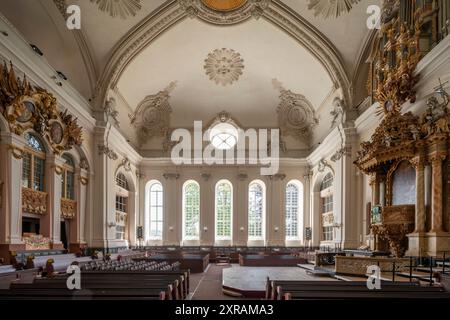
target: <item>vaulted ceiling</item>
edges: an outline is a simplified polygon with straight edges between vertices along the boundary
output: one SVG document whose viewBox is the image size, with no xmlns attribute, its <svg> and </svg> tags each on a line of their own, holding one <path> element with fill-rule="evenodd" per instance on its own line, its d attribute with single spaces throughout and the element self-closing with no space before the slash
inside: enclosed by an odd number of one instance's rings
<svg viewBox="0 0 450 320">
<path fill-rule="evenodd" d="M 280 84 L 285 89 L 305 96 L 315 110 L 319 110 L 330 93 L 339 87 L 347 86 L 346 91 L 350 92 L 361 58 L 361 53 L 370 32 L 366 26 L 367 15 L 366 11 L 369 4 L 380 4 L 381 0 L 363 0 L 353 6 L 352 10 L 339 16 L 326 19 L 308 8 L 308 1 L 288 0 L 272 0 L 270 12 L 250 11 L 250 0 L 203 0 L 210 10 L 222 10 L 223 14 L 239 10 L 245 11 L 248 5 L 250 18 L 233 24 L 211 23 L 208 18 L 189 18 L 199 14 L 188 5 L 192 0 L 140 0 L 123 0 L 114 2 L 131 4 L 130 10 L 111 12 L 101 7 L 102 0 L 1 0 L 0 12 L 15 25 L 27 40 L 40 48 L 51 65 L 68 76 L 70 82 L 88 99 L 97 96 L 107 99 L 110 90 L 120 97 L 118 106 L 125 121 L 143 99 L 165 89 L 172 82 L 177 82 L 170 94 L 171 126 L 191 127 L 194 120 L 207 121 L 225 109 L 247 127 L 277 126 L 276 109 L 280 101 Z M 208 75 L 205 66 L 205 59 L 217 49 L 223 48 L 234 50 L 243 66 L 231 84 L 216 83 L 210 69 Z M 67 29 L 63 15 L 64 7 L 73 4 L 80 5 L 82 31 L 71 31 Z M 131 141 L 132 130 L 124 129 Z M 262 16 L 258 20 L 250 16 Z M 158 32 L 149 36 L 158 27 Z M 277 79 L 278 87 L 272 82 Z"/>
</svg>

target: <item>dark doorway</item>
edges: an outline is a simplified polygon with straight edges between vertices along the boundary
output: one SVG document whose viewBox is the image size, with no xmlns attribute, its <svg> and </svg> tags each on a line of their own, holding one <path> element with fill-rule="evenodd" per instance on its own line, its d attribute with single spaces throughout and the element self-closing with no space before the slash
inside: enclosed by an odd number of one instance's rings
<svg viewBox="0 0 450 320">
<path fill-rule="evenodd" d="M 34 234 L 38 235 L 40 231 L 40 219 L 34 218 L 23 217 L 22 220 L 22 236 L 24 236 L 26 234 Z"/>
<path fill-rule="evenodd" d="M 64 249 L 68 249 L 68 240 L 67 242 L 68 236 L 68 222 L 64 221 L 61 221 L 60 238 L 61 242 L 63 243 Z"/>
</svg>

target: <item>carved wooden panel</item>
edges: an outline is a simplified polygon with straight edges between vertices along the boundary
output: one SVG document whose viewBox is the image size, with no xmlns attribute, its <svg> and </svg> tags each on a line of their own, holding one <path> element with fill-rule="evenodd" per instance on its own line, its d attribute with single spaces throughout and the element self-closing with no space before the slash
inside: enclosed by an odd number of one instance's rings
<svg viewBox="0 0 450 320">
<path fill-rule="evenodd" d="M 65 219 L 72 219 L 76 216 L 77 206 L 77 202 L 73 200 L 63 198 L 62 200 L 61 198 L 61 217 Z"/>
<path fill-rule="evenodd" d="M 35 214 L 42 215 L 46 214 L 47 210 L 47 193 L 26 188 L 22 188 L 22 208 L 23 212 Z"/>
</svg>

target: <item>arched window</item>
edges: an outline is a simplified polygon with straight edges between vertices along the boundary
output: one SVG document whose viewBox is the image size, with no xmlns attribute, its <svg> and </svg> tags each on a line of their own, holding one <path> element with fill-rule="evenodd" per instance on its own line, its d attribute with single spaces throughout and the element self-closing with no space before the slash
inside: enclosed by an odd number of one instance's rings
<svg viewBox="0 0 450 320">
<path fill-rule="evenodd" d="M 333 233 L 334 218 L 333 207 L 334 202 L 332 189 L 333 183 L 333 175 L 329 172 L 322 180 L 320 191 L 321 189 L 322 227 L 322 241 L 333 241 L 334 236 Z"/>
<path fill-rule="evenodd" d="M 250 183 L 249 187 L 248 196 L 248 240 L 264 240 L 264 230 L 265 208 L 265 184 L 261 181 L 257 181 Z"/>
<path fill-rule="evenodd" d="M 200 232 L 200 188 L 199 184 L 195 181 L 188 181 L 184 184 L 183 191 L 183 240 L 198 240 Z"/>
<path fill-rule="evenodd" d="M 65 199 L 74 200 L 75 200 L 74 183 L 74 173 L 75 167 L 74 162 L 71 156 L 65 153 L 62 157 L 65 162 L 63 166 L 63 171 L 61 175 L 62 179 L 61 180 L 62 183 L 61 188 L 61 197 Z"/>
<path fill-rule="evenodd" d="M 286 188 L 285 201 L 285 232 L 286 240 L 295 240 L 299 239 L 299 221 L 303 214 L 303 184 L 299 181 L 292 181 L 287 184 Z"/>
<path fill-rule="evenodd" d="M 217 182 L 215 190 L 215 234 L 216 240 L 232 240 L 232 213 L 233 209 L 232 184 L 226 180 Z"/>
<path fill-rule="evenodd" d="M 162 239 L 163 233 L 163 208 L 164 210 L 163 201 L 163 187 L 161 183 L 157 181 L 151 183 L 149 189 L 148 194 L 149 222 L 149 235 L 151 239 Z"/>
<path fill-rule="evenodd" d="M 116 177 L 116 184 L 120 187 L 126 190 L 129 190 L 128 182 L 124 174 L 122 173 L 118 173 Z"/>
<path fill-rule="evenodd" d="M 331 173 L 327 173 L 325 177 L 324 177 L 322 181 L 320 190 L 322 191 L 326 189 L 331 187 L 333 184 L 333 175 Z"/>
<path fill-rule="evenodd" d="M 123 173 L 119 172 L 116 176 L 116 240 L 125 240 L 126 238 L 127 229 L 129 197 L 129 187 L 127 179 Z"/>
<path fill-rule="evenodd" d="M 38 137 L 32 134 L 26 134 L 25 138 L 27 142 L 27 146 L 24 151 L 23 158 L 22 181 L 22 187 L 44 192 L 45 161 L 45 157 L 46 158 L 44 145 Z"/>
</svg>

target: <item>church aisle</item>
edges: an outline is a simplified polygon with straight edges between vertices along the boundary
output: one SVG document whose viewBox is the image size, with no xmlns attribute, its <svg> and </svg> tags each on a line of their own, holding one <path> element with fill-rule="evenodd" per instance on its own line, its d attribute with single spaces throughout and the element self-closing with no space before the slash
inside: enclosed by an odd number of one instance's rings
<svg viewBox="0 0 450 320">
<path fill-rule="evenodd" d="M 191 288 L 193 288 L 191 296 L 191 300 L 236 300 L 241 298 L 226 296 L 222 291 L 222 270 L 226 268 L 231 268 L 228 266 L 222 266 L 214 264 L 210 264 L 204 273 L 200 274 L 191 274 L 190 278 L 191 280 Z"/>
</svg>

